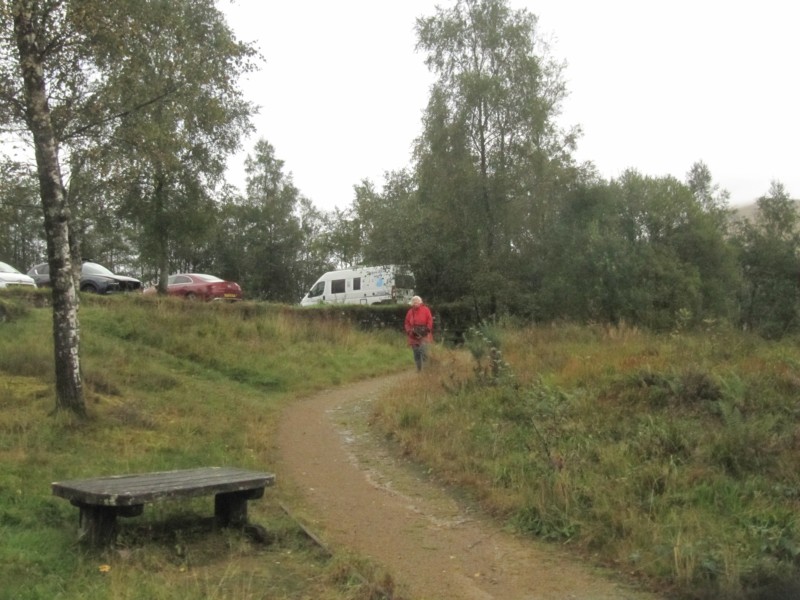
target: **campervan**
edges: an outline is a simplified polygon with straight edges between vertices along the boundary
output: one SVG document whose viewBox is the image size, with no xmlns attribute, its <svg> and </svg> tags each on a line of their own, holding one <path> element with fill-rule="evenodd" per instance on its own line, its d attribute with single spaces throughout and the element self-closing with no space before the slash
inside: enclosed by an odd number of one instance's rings
<svg viewBox="0 0 800 600">
<path fill-rule="evenodd" d="M 303 306 L 325 303 L 356 304 L 397 303 L 409 303 L 414 294 L 414 277 L 410 272 L 396 265 L 386 265 L 384 266 L 366 266 L 327 272 L 318 279 L 299 303 Z"/>
</svg>

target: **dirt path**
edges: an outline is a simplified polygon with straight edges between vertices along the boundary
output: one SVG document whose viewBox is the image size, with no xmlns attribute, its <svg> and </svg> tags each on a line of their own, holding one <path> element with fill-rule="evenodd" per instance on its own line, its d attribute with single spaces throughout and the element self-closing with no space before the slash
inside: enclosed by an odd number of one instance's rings
<svg viewBox="0 0 800 600">
<path fill-rule="evenodd" d="M 655 600 L 653 596 L 623 587 L 597 570 L 578 563 L 555 548 L 512 536 L 464 508 L 438 487 L 415 475 L 412 469 L 394 460 L 370 437 L 364 421 L 371 401 L 389 386 L 402 382 L 403 375 L 371 380 L 321 393 L 293 404 L 282 416 L 277 442 L 280 456 L 279 471 L 281 484 L 299 492 L 304 512 L 311 516 L 310 528 L 328 545 L 347 548 L 382 565 L 413 600 L 546 600 Z"/>
</svg>

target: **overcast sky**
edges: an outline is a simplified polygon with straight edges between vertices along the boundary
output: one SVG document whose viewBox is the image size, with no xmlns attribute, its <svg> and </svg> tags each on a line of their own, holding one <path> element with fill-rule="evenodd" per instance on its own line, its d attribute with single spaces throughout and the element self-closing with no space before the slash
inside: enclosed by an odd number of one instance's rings
<svg viewBox="0 0 800 600">
<path fill-rule="evenodd" d="M 748 204 L 767 192 L 773 179 L 783 183 L 793 198 L 800 197 L 800 92 L 797 29 L 800 18 L 800 4 L 791 0 L 690 0 L 663 2 L 636 0 L 509 0 L 512 9 L 524 8 L 539 17 L 538 33 L 550 41 L 552 57 L 567 63 L 564 75 L 569 93 L 560 121 L 564 126 L 580 125 L 584 132 L 575 158 L 594 162 L 603 178 L 614 178 L 630 167 L 650 177 L 671 175 L 683 180 L 694 162 L 706 162 L 716 183 L 731 193 L 731 205 Z M 242 187 L 244 157 L 260 137 L 270 142 L 299 190 L 321 209 L 345 208 L 353 202 L 353 186 L 368 178 L 381 188 L 385 172 L 409 167 L 413 140 L 418 136 L 432 78 L 424 64 L 424 55 L 415 51 L 415 18 L 434 14 L 436 5 L 451 7 L 454 0 L 218 0 L 238 38 L 255 43 L 265 58 L 262 68 L 244 82 L 246 97 L 262 108 L 254 121 L 256 132 L 245 144 L 245 151 L 231 160 L 230 179 Z"/>
</svg>

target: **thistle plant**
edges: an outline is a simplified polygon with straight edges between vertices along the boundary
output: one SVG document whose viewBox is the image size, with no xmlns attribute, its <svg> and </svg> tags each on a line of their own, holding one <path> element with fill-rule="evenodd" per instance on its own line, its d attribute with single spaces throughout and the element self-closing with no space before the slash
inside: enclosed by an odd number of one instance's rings
<svg viewBox="0 0 800 600">
<path fill-rule="evenodd" d="M 513 379 L 514 375 L 510 366 L 503 356 L 497 336 L 492 334 L 488 327 L 484 325 L 470 328 L 466 336 L 466 345 L 475 360 L 473 370 L 478 382 L 489 385 L 496 385 Z"/>
</svg>

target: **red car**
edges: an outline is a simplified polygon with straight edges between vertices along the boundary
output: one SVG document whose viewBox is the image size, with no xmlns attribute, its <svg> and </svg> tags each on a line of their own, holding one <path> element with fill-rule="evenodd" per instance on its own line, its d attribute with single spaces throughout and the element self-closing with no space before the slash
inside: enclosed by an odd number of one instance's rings
<svg viewBox="0 0 800 600">
<path fill-rule="evenodd" d="M 167 294 L 192 299 L 231 301 L 237 301 L 242 299 L 242 289 L 236 282 L 226 281 L 214 275 L 191 273 L 171 275 L 168 279 Z"/>
</svg>

